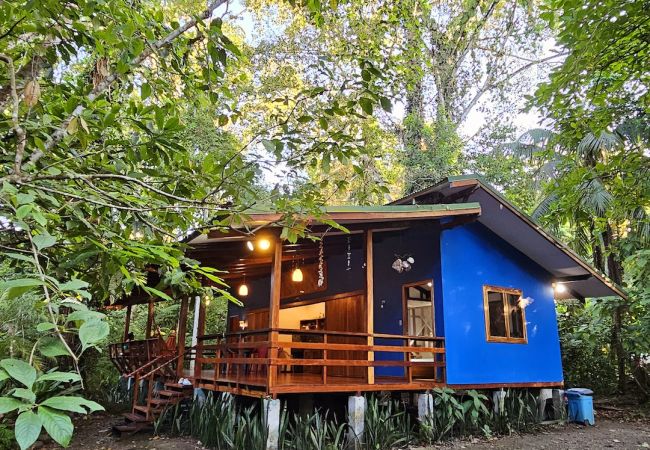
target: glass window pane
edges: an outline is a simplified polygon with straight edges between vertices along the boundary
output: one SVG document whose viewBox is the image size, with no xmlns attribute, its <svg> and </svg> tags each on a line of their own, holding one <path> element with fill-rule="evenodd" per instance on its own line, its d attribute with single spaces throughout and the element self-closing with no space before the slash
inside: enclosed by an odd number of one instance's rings
<svg viewBox="0 0 650 450">
<path fill-rule="evenodd" d="M 510 314 L 510 338 L 524 338 L 524 333 L 523 312 L 520 306 L 520 295 L 516 294 L 507 294 L 508 301 Z"/>
<path fill-rule="evenodd" d="M 488 292 L 488 304 L 489 328 L 490 336 L 497 337 L 507 337 L 504 310 L 504 303 L 502 294 L 498 292 Z"/>
</svg>

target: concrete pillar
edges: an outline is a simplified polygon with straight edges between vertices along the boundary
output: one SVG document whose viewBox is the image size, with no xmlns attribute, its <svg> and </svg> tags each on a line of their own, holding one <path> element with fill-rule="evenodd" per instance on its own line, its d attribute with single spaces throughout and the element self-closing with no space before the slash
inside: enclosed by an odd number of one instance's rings
<svg viewBox="0 0 650 450">
<path fill-rule="evenodd" d="M 563 419 L 565 416 L 563 413 L 563 399 L 564 391 L 560 389 L 553 389 L 552 391 L 554 419 L 559 420 Z"/>
<path fill-rule="evenodd" d="M 418 418 L 421 421 L 425 420 L 425 418 L 433 413 L 434 407 L 433 396 L 429 393 L 424 393 L 420 394 L 417 394 Z"/>
<path fill-rule="evenodd" d="M 196 347 L 198 342 L 197 335 L 198 337 L 199 315 L 200 304 L 201 302 L 201 297 L 197 295 L 195 298 L 195 303 L 193 321 L 191 344 L 192 347 Z M 191 359 L 189 367 L 190 374 L 194 374 L 195 363 L 195 359 Z"/>
<path fill-rule="evenodd" d="M 206 399 L 206 396 L 204 390 L 200 388 L 194 388 L 193 396 L 193 400 L 197 402 L 198 404 L 199 405 L 203 405 Z"/>
<path fill-rule="evenodd" d="M 553 389 L 540 389 L 540 391 L 537 403 L 538 405 L 538 419 L 540 422 L 546 420 L 545 413 L 546 406 L 547 400 L 553 398 Z"/>
<path fill-rule="evenodd" d="M 278 450 L 279 444 L 280 417 L 281 403 L 279 399 L 267 398 L 263 400 L 263 411 L 265 422 L 267 429 L 267 439 L 266 450 Z"/>
<path fill-rule="evenodd" d="M 348 414 L 349 436 L 350 441 L 354 443 L 353 448 L 359 447 L 357 444 L 362 442 L 365 425 L 365 418 L 366 404 L 365 397 L 359 396 L 350 396 L 348 399 Z"/>
<path fill-rule="evenodd" d="M 502 389 L 495 391 L 493 391 L 492 396 L 493 406 L 493 410 L 495 414 L 501 414 L 504 410 L 505 406 L 505 402 L 506 392 Z"/>
</svg>

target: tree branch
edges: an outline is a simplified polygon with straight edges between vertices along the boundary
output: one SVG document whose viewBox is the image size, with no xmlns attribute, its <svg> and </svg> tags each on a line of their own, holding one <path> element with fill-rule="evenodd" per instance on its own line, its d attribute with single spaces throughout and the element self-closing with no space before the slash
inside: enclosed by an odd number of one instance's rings
<svg viewBox="0 0 650 450">
<path fill-rule="evenodd" d="M 214 10 L 226 2 L 228 0 L 215 0 L 199 15 L 180 26 L 163 38 L 151 44 L 130 62 L 130 68 L 137 67 L 156 51 L 168 45 L 180 36 L 195 26 L 198 22 L 209 18 Z M 68 126 L 72 120 L 80 116 L 87 107 L 79 103 L 73 111 L 49 137 L 45 144 L 45 151 L 48 151 L 55 147 L 66 135 Z M 85 98 L 85 103 L 90 103 L 110 87 L 123 74 L 114 72 L 109 75 L 92 90 Z M 44 156 L 44 151 L 38 150 L 31 155 L 28 163 L 35 163 Z"/>
<path fill-rule="evenodd" d="M 20 126 L 19 117 L 20 100 L 17 92 L 16 83 L 16 76 L 14 63 L 12 58 L 4 54 L 0 54 L 0 60 L 4 61 L 7 65 L 9 70 L 9 88 L 13 102 L 12 117 L 12 121 L 13 129 L 16 135 L 17 142 L 14 166 L 14 174 L 19 175 L 21 171 L 21 167 L 24 155 L 26 140 L 26 131 Z"/>
</svg>

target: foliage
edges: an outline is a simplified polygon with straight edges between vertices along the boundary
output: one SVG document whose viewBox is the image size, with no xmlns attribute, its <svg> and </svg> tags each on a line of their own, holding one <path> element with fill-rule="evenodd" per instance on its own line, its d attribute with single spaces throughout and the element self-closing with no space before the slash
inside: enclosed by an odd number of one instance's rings
<svg viewBox="0 0 650 450">
<path fill-rule="evenodd" d="M 433 390 L 434 398 L 433 410 L 420 424 L 419 436 L 422 441 L 429 444 L 448 439 L 454 436 L 464 436 L 479 433 L 489 434 L 490 413 L 485 404 L 488 398 L 474 390 L 468 391 L 466 395 L 458 397 L 454 391 L 448 388 L 437 388 Z"/>
<path fill-rule="evenodd" d="M 602 310 L 606 307 L 606 302 L 588 301 L 584 305 L 579 303 L 563 304 L 557 305 L 557 311 L 565 384 L 569 387 L 587 387 L 600 394 L 610 394 L 616 390 L 616 367 L 610 346 L 611 312 Z"/>
<path fill-rule="evenodd" d="M 43 428 L 57 443 L 65 447 L 69 444 L 72 437 L 74 427 L 68 414 L 72 412 L 84 414 L 105 409 L 97 403 L 78 396 L 65 395 L 75 390 L 64 385 L 78 383 L 80 378 L 78 374 L 71 372 L 50 371 L 39 375 L 33 367 L 22 360 L 12 359 L 2 359 L 0 363 L 0 380 L 10 380 L 12 387 L 5 396 L 0 397 L 0 414 L 17 413 L 14 430 L 15 438 L 21 449 L 27 449 L 37 440 Z"/>
<path fill-rule="evenodd" d="M 557 42 L 569 53 L 564 62 L 552 71 L 549 81 L 540 85 L 535 94 L 535 102 L 549 118 L 553 118 L 566 137 L 581 137 L 585 129 L 595 132 L 605 131 L 629 118 L 633 118 L 648 111 L 648 75 L 650 71 L 647 42 L 650 31 L 650 24 L 647 19 L 647 3 L 642 0 L 548 0 L 543 3 L 543 11 L 541 15 L 555 32 Z"/>
<path fill-rule="evenodd" d="M 380 450 L 406 447 L 410 443 L 413 438 L 413 428 L 410 421 L 410 417 L 407 413 L 404 407 L 399 401 L 390 399 L 383 400 L 378 396 L 366 396 L 366 408 L 363 440 L 364 448 L 371 450 Z"/>
<path fill-rule="evenodd" d="M 283 414 L 283 423 L 281 433 L 279 448 L 283 450 L 300 450 L 304 449 L 317 450 L 332 450 L 350 448 L 347 435 L 348 426 L 345 422 L 339 424 L 335 416 L 330 415 L 328 411 L 322 412 L 317 410 L 310 414 L 304 416 L 297 414 L 287 415 L 286 410 Z"/>
</svg>

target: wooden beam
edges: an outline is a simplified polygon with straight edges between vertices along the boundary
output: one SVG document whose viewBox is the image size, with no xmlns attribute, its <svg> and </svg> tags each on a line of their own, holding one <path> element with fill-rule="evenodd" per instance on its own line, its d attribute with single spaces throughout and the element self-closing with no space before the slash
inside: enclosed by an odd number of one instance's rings
<svg viewBox="0 0 650 450">
<path fill-rule="evenodd" d="M 145 339 L 149 339 L 152 335 L 152 328 L 154 316 L 154 302 L 152 297 L 149 298 L 147 320 L 145 334 Z"/>
<path fill-rule="evenodd" d="M 178 325 L 177 344 L 177 353 L 179 357 L 177 364 L 177 375 L 179 378 L 184 376 L 183 367 L 185 348 L 186 341 L 185 340 L 187 322 L 188 308 L 189 299 L 187 296 L 183 296 L 181 301 L 179 319 Z"/>
<path fill-rule="evenodd" d="M 276 359 L 278 356 L 278 345 L 279 337 L 277 329 L 279 328 L 279 317 L 281 293 L 282 265 L 282 242 L 280 238 L 275 239 L 273 251 L 273 259 L 271 275 L 271 283 L 269 313 L 269 329 L 270 327 L 269 338 L 270 346 L 268 354 L 271 359 Z M 277 365 L 271 365 L 268 370 L 267 387 L 269 393 L 271 390 L 276 383 L 277 377 Z"/>
<path fill-rule="evenodd" d="M 125 323 L 123 341 L 127 341 L 130 329 L 130 324 L 132 311 L 132 307 L 130 304 L 126 309 Z"/>
<path fill-rule="evenodd" d="M 374 332 L 374 289 L 373 282 L 374 278 L 373 273 L 373 230 L 368 230 L 365 234 L 366 264 L 366 314 L 367 318 L 366 331 L 369 335 L 367 339 L 368 346 L 374 346 L 374 339 L 372 335 Z M 374 366 L 368 366 L 367 373 L 367 380 L 368 384 L 374 384 L 375 381 Z M 374 351 L 367 351 L 368 361 L 374 361 Z"/>
</svg>

